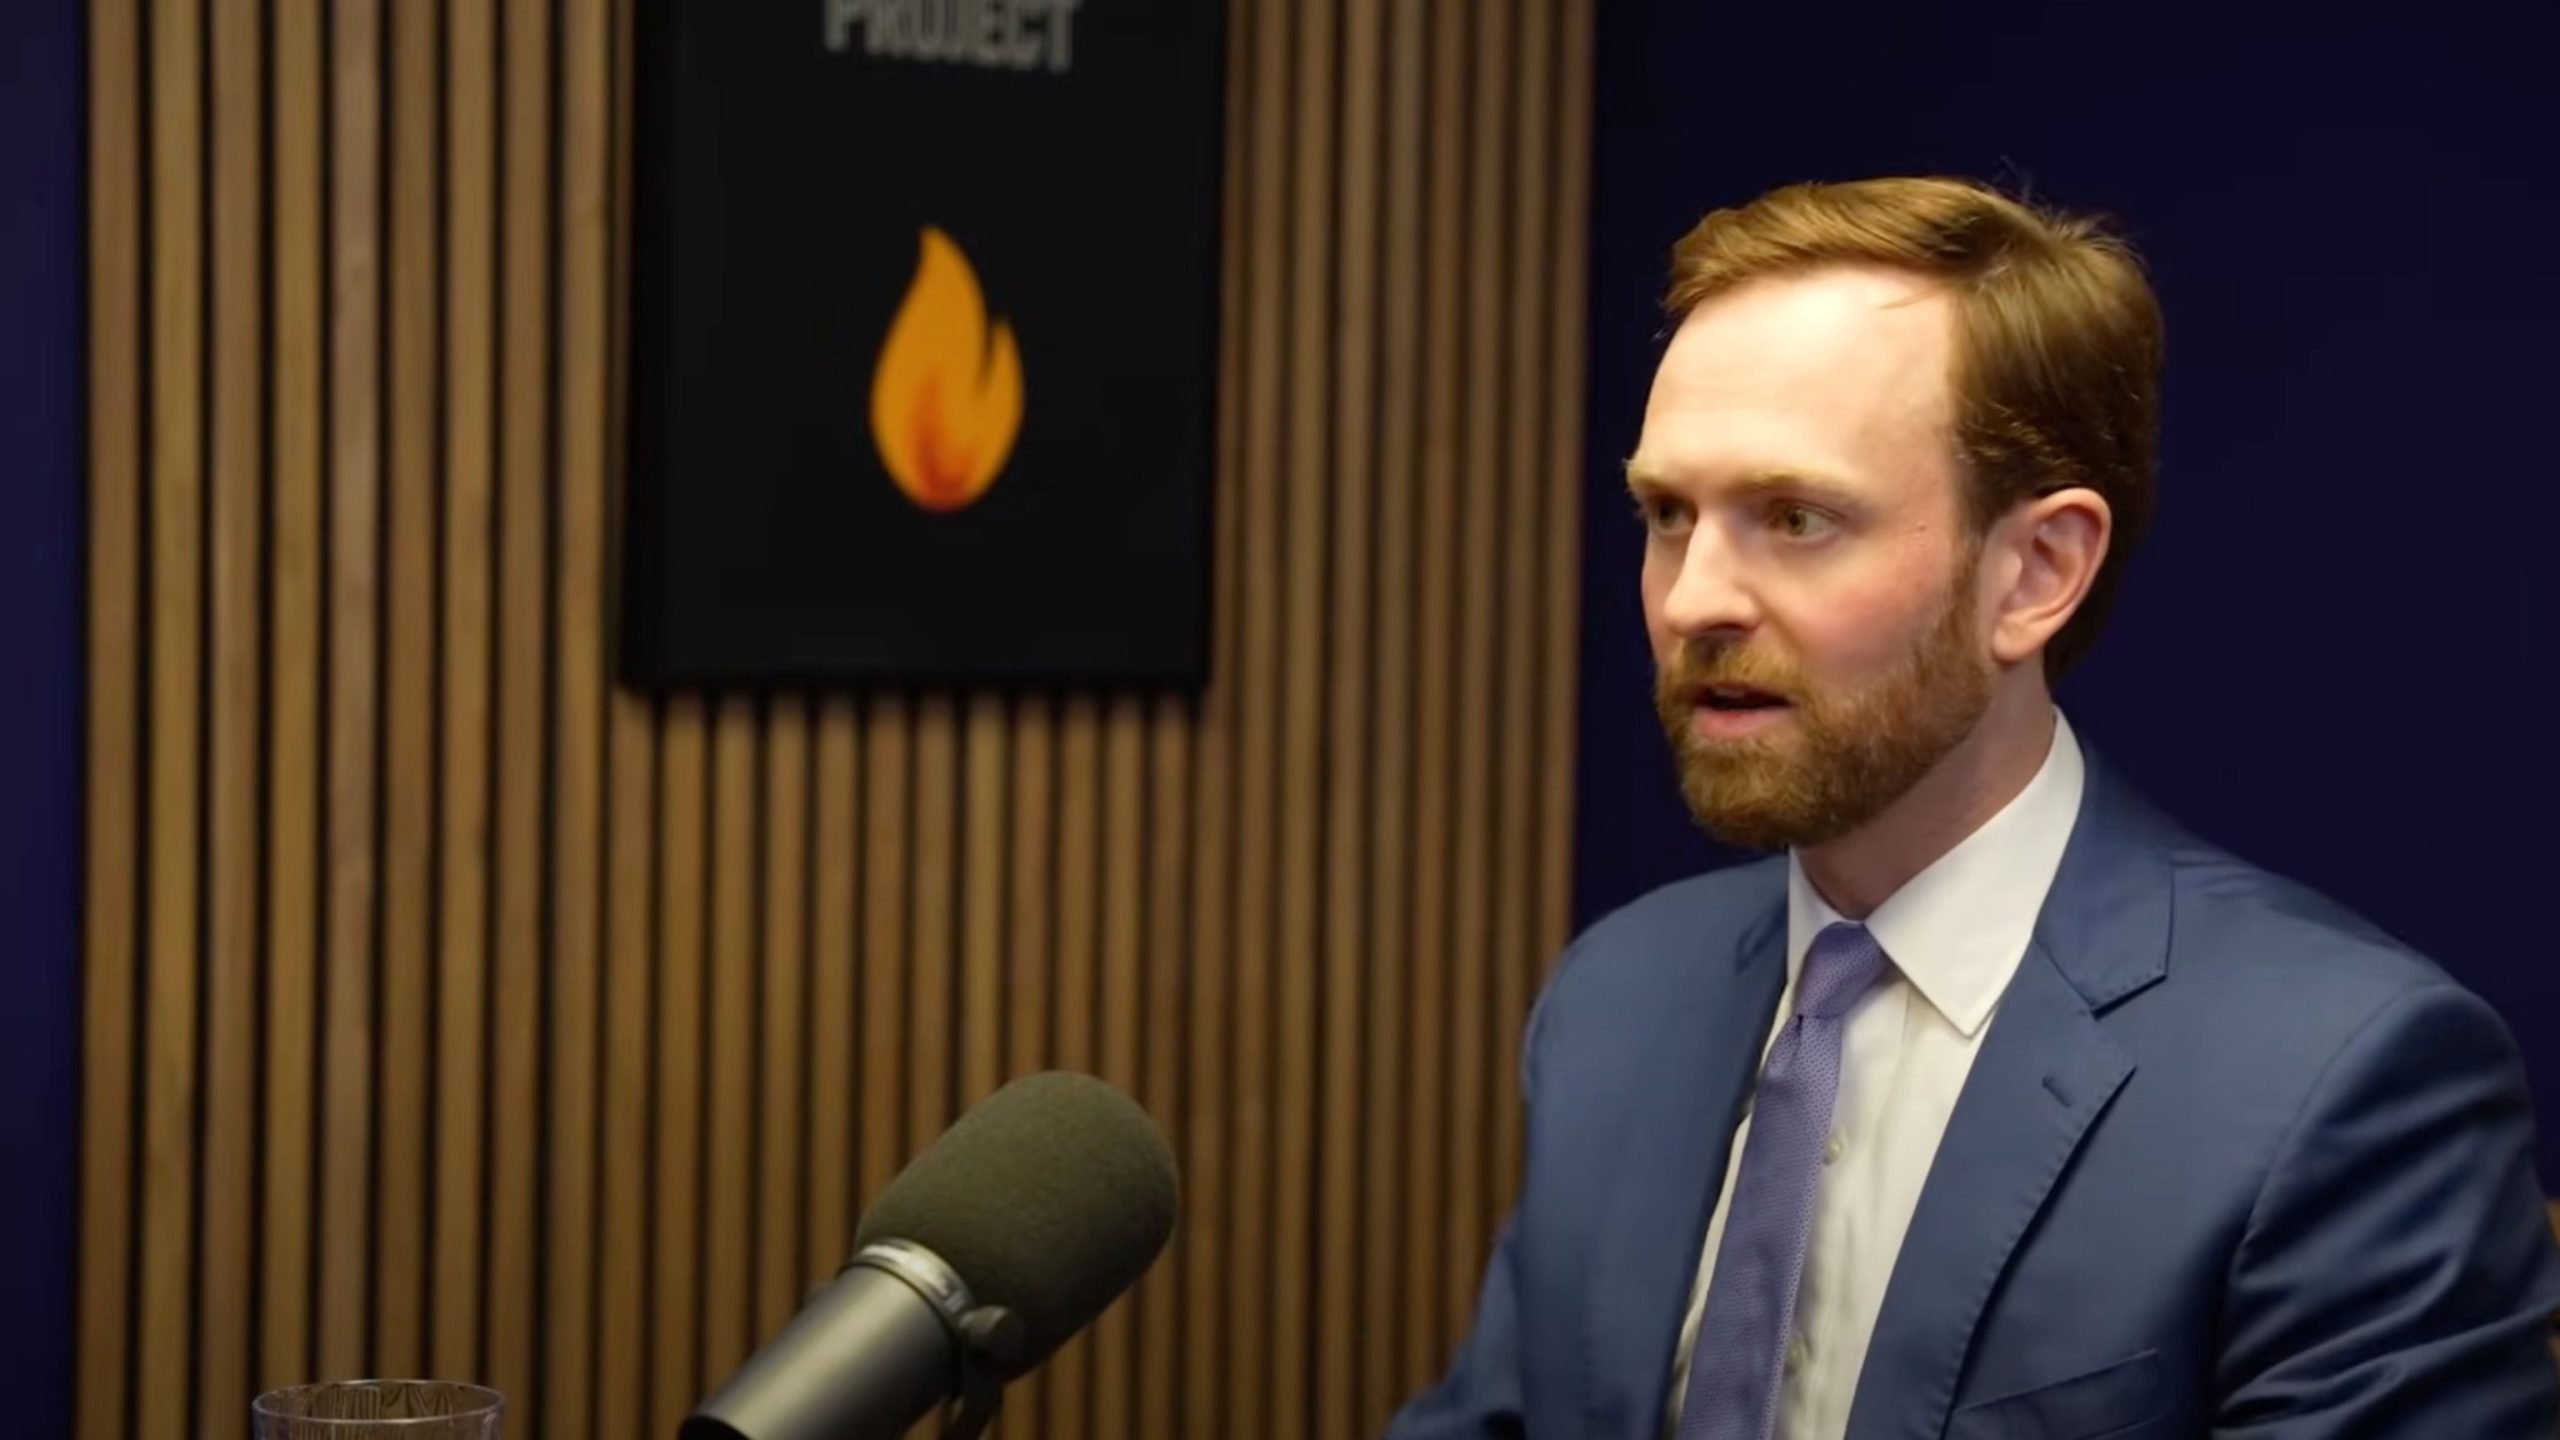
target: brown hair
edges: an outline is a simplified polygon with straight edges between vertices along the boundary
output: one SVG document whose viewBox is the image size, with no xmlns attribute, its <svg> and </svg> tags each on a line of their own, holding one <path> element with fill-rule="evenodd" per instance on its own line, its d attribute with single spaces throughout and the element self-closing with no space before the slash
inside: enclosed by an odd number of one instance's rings
<svg viewBox="0 0 2560 1440">
<path fill-rule="evenodd" d="M 1949 286 L 1958 301 L 1958 335 L 1951 376 L 1958 455 L 1971 477 L 1968 508 L 1979 531 L 2025 499 L 2083 485 L 2103 495 L 2113 514 L 2113 540 L 2082 606 L 2046 648 L 2047 674 L 2057 678 L 2087 652 L 2113 600 L 2123 561 L 2147 529 L 2153 502 L 2162 317 L 2136 254 L 2092 219 L 2045 211 L 1970 181 L 1941 178 L 1883 178 L 1780 188 L 1742 206 L 1708 213 L 1675 247 L 1667 308 L 1679 319 L 1704 300 L 1755 278 L 1837 264 L 1880 264 L 1929 276 Z"/>
</svg>

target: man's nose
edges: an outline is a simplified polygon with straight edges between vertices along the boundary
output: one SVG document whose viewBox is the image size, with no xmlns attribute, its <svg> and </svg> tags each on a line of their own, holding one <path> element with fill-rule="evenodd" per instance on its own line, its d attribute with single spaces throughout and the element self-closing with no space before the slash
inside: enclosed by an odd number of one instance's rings
<svg viewBox="0 0 2560 1440">
<path fill-rule="evenodd" d="M 1668 630 L 1685 639 L 1698 639 L 1724 632 L 1747 631 L 1759 622 L 1760 611 L 1730 545 L 1710 526 L 1702 525 L 1693 530 L 1664 603 L 1662 620 Z"/>
</svg>

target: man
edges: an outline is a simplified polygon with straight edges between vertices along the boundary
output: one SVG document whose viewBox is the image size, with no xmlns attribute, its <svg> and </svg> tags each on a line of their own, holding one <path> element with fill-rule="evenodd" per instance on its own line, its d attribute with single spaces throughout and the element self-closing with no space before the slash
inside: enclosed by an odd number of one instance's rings
<svg viewBox="0 0 2560 1440">
<path fill-rule="evenodd" d="M 1693 812 L 1718 837 L 1786 856 L 1669 886 L 1602 920 L 1572 946 L 1534 1014 L 1523 1050 L 1530 1133 L 1524 1193 L 1490 1264 L 1472 1331 L 1446 1380 L 1397 1419 L 1395 1440 L 1490 1436 L 1705 1440 L 2078 1437 L 2552 1437 L 2560 1406 L 2548 1336 L 2560 1275 L 2530 1157 L 2531 1120 L 2518 1058 L 2498 1017 L 2433 966 L 2347 912 L 2183 834 L 2084 749 L 2052 705 L 2050 683 L 2088 648 L 2151 506 L 2160 316 L 2131 252 L 2086 221 L 2047 215 L 1960 181 L 1883 180 L 1788 189 L 1707 218 L 1676 247 L 1669 341 L 1627 476 L 1645 523 L 1643 591 L 1663 719 Z"/>
</svg>

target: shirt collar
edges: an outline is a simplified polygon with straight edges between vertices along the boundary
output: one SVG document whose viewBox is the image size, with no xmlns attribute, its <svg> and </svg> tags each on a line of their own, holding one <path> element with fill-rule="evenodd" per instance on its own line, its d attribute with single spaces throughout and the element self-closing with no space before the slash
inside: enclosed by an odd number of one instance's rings
<svg viewBox="0 0 2560 1440">
<path fill-rule="evenodd" d="M 1879 905 L 1865 925 L 1902 975 L 1953 1027 L 1970 1039 L 1987 1021 L 2022 958 L 2078 816 L 2085 784 L 2085 760 L 2067 721 L 2057 711 L 2053 742 L 2038 773 L 2000 812 Z M 1789 861 L 1789 976 L 1795 978 L 1815 934 L 1844 918 L 1819 895 L 1792 852 Z"/>
</svg>

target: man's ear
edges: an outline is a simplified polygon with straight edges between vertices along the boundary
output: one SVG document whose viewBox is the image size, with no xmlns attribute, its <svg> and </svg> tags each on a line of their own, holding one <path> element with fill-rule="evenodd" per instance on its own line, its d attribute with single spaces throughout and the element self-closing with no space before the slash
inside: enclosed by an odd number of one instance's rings
<svg viewBox="0 0 2560 1440">
<path fill-rule="evenodd" d="M 1995 525 L 1987 543 L 2003 560 L 1985 573 L 1998 577 L 1999 593 L 1991 597 L 1990 640 L 1994 655 L 2001 664 L 2020 664 L 2040 654 L 2083 603 L 2106 556 L 2112 532 L 2112 511 L 2106 499 L 2092 488 L 2072 487 L 2041 495 L 2016 507 Z"/>
</svg>

